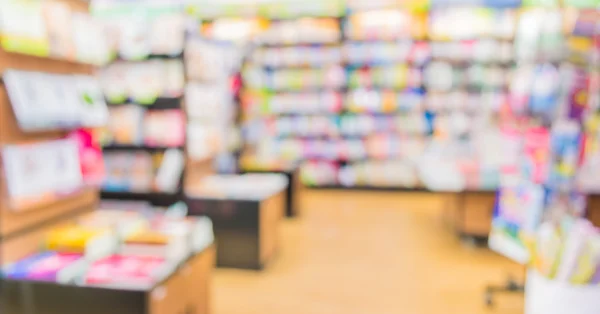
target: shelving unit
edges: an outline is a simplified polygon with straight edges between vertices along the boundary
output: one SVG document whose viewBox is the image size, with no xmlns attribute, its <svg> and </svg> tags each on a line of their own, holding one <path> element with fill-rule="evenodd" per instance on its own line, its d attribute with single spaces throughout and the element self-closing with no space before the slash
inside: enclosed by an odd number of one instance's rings
<svg viewBox="0 0 600 314">
<path fill-rule="evenodd" d="M 186 131 L 187 116 L 183 104 L 185 89 L 184 47 L 185 43 L 185 21 L 180 4 L 165 3 L 156 6 L 139 4 L 135 9 L 139 14 L 136 21 L 153 31 L 157 30 L 157 23 L 162 23 L 162 28 L 169 29 L 170 33 L 155 34 L 150 38 L 144 37 L 143 42 L 128 43 L 129 47 L 119 43 L 117 57 L 102 73 L 103 85 L 113 124 L 105 133 L 104 150 L 108 175 L 101 195 L 102 199 L 147 201 L 158 206 L 169 206 L 182 200 L 183 184 L 188 162 L 187 158 Z M 135 33 L 141 37 L 151 35 L 138 29 L 129 23 L 133 7 L 123 3 L 108 4 L 99 3 L 92 7 L 92 13 L 104 21 L 115 36 L 124 36 Z M 170 153 L 172 158 L 183 159 L 183 169 L 179 176 L 178 185 L 175 191 L 157 185 L 158 174 L 161 170 L 179 173 L 179 169 L 166 169 L 162 161 Z M 124 175 L 121 171 L 131 171 L 119 163 L 131 163 L 132 173 Z M 162 126 L 163 130 L 155 123 L 168 123 L 170 127 Z M 147 118 L 152 118 L 152 125 L 148 125 Z M 169 122 L 157 122 L 169 118 Z M 141 185 L 145 186 L 147 191 L 139 187 Z M 176 129 L 171 127 L 177 122 Z M 150 133 L 154 133 L 154 137 L 150 138 Z M 181 156 L 173 153 L 177 150 Z M 168 36 L 174 38 L 170 42 Z"/>
</svg>

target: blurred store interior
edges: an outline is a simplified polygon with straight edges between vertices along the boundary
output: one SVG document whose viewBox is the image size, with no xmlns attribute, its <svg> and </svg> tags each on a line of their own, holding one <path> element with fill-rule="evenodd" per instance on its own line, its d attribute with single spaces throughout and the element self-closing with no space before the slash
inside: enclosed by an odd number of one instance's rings
<svg viewBox="0 0 600 314">
<path fill-rule="evenodd" d="M 600 22 L 599 0 L 1 0 L 0 15 L 0 313 L 15 314 L 352 314 L 438 313 L 563 314 L 598 314 L 600 310 Z"/>
</svg>

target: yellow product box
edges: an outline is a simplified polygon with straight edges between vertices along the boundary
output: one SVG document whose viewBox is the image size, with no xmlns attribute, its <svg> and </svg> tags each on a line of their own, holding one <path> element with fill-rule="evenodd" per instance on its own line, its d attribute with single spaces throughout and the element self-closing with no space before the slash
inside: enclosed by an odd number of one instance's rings
<svg viewBox="0 0 600 314">
<path fill-rule="evenodd" d="M 45 244 L 47 250 L 65 253 L 77 253 L 82 254 L 89 259 L 96 259 L 113 253 L 117 250 L 118 244 L 118 238 L 115 232 L 109 228 L 98 228 L 76 225 L 75 224 L 57 228 L 52 230 L 47 234 Z"/>
</svg>

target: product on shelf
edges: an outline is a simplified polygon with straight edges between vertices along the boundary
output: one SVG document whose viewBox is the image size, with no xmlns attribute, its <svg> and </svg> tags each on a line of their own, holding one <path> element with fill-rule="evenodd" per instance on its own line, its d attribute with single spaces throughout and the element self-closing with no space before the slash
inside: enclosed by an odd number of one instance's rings
<svg viewBox="0 0 600 314">
<path fill-rule="evenodd" d="M 196 36 L 189 36 L 185 45 L 185 58 L 186 74 L 189 81 L 212 82 L 220 80 L 228 79 L 230 75 L 240 61 L 241 57 L 235 47 L 231 44 L 209 40 Z"/>
<path fill-rule="evenodd" d="M 56 1 L 46 2 L 26 2 L 15 0 L 7 0 L 0 3 L 0 30 L 3 35 L 1 42 L 2 48 L 7 51 L 99 65 L 106 64 L 113 57 L 105 26 L 101 22 L 87 14 L 73 11 L 68 4 Z"/>
<path fill-rule="evenodd" d="M 300 166 L 300 179 L 302 183 L 308 186 L 318 186 L 337 185 L 337 179 L 338 165 L 332 162 L 320 161 L 310 161 L 306 162 Z"/>
<path fill-rule="evenodd" d="M 429 43 L 422 41 L 402 40 L 404 41 L 376 42 L 371 42 L 351 41 L 344 44 L 344 57 L 346 62 L 351 65 L 377 65 L 384 64 L 384 65 L 404 62 L 416 65 L 422 65 L 428 61 L 432 52 Z"/>
<path fill-rule="evenodd" d="M 315 17 L 338 17 L 343 15 L 345 8 L 345 1 L 338 0 L 320 1 L 289 1 L 281 2 L 269 1 L 259 4 L 259 14 L 268 18 L 275 19 L 279 19 L 294 18 L 306 16 Z"/>
<path fill-rule="evenodd" d="M 262 43 L 270 45 L 313 44 L 318 44 L 335 43 L 339 41 L 341 34 L 338 20 L 329 18 L 302 18 L 293 20 L 283 20 L 271 23 L 269 29 L 260 35 L 258 39 Z"/>
<path fill-rule="evenodd" d="M 267 102 L 266 108 L 262 111 L 266 114 L 315 114 L 334 113 L 339 112 L 342 108 L 342 97 L 341 93 L 333 91 L 326 91 L 322 92 L 288 93 L 278 93 L 266 96 L 262 101 Z"/>
<path fill-rule="evenodd" d="M 183 168 L 181 152 L 171 158 L 165 153 L 152 154 L 145 152 L 111 152 L 105 154 L 105 162 L 106 176 L 103 185 L 103 190 L 111 192 L 121 192 L 144 193 L 160 192 L 173 193 L 179 186 L 179 182 Z M 170 158 L 177 159 L 170 163 Z M 161 171 L 166 171 L 166 174 L 161 175 Z"/>
<path fill-rule="evenodd" d="M 400 8 L 418 11 L 420 10 L 422 11 L 427 10 L 429 6 L 431 1 L 413 0 L 404 0 L 400 1 L 396 0 L 346 0 L 348 9 L 352 12 L 365 10 L 400 9 Z"/>
<path fill-rule="evenodd" d="M 517 60 L 521 60 L 533 62 L 554 61 L 560 61 L 565 55 L 563 27 L 563 18 L 560 9 L 529 8 L 521 12 L 516 30 L 515 39 L 515 56 Z"/>
<path fill-rule="evenodd" d="M 3 77 L 14 113 L 19 127 L 25 131 L 40 131 L 58 129 L 69 129 L 81 127 L 97 127 L 104 126 L 108 119 L 108 111 L 97 80 L 90 76 L 78 75 L 63 75 L 7 69 L 3 74 Z"/>
<path fill-rule="evenodd" d="M 183 113 L 180 109 L 157 110 L 147 110 L 138 105 L 121 105 L 109 108 L 111 116 L 109 128 L 106 131 L 105 145 L 151 147 L 182 147 L 185 141 L 185 117 Z"/>
<path fill-rule="evenodd" d="M 100 185 L 105 175 L 102 149 L 99 142 L 95 137 L 93 131 L 81 129 L 70 133 L 68 137 L 75 140 L 77 142 L 78 146 L 80 165 L 81 172 L 84 185 L 96 187 Z"/>
<path fill-rule="evenodd" d="M 360 12 L 350 15 L 344 29 L 346 37 L 352 40 L 393 40 L 414 38 L 419 39 L 425 38 L 427 33 L 427 15 L 423 13 L 395 10 L 372 10 L 370 11 Z"/>
<path fill-rule="evenodd" d="M 145 144 L 152 147 L 156 146 L 173 147 L 179 147 L 184 145 L 185 139 L 185 116 L 181 110 L 173 109 L 174 110 L 151 111 L 146 113 L 143 124 L 144 124 L 144 140 Z"/>
<path fill-rule="evenodd" d="M 101 78 L 102 88 L 107 99 L 112 103 L 121 103 L 129 99 L 134 102 L 149 105 L 154 103 L 158 97 L 174 98 L 179 97 L 183 94 L 185 81 L 183 64 L 181 60 L 159 60 L 161 59 L 139 62 L 117 62 L 110 65 L 103 70 L 101 74 Z"/>
<path fill-rule="evenodd" d="M 186 147 L 188 156 L 192 159 L 201 161 L 214 156 L 218 152 L 220 151 L 225 141 L 220 130 L 216 125 L 209 123 L 202 123 L 190 122 L 187 127 L 187 143 Z"/>
<path fill-rule="evenodd" d="M 182 53 L 184 44 L 185 24 L 185 16 L 180 13 L 166 10 L 161 13 L 159 8 L 154 8 L 156 11 L 151 14 L 144 14 L 146 7 L 138 8 L 137 14 L 118 16 L 119 8 L 107 14 L 94 9 L 101 6 L 93 6 L 92 10 L 95 15 L 104 22 L 113 38 L 116 49 L 119 57 L 124 60 L 128 60 L 137 61 L 146 59 L 152 55 L 165 56 L 177 56 Z M 119 11 L 124 13 L 127 9 Z"/>
<path fill-rule="evenodd" d="M 79 155 L 78 142 L 72 138 L 57 140 L 24 145 L 10 145 L 2 147 L 2 158 L 4 173 L 6 177 L 6 182 L 8 202 L 13 210 L 25 210 L 32 206 L 48 203 L 69 195 L 83 188 L 84 184 Z"/>
<path fill-rule="evenodd" d="M 110 115 L 108 131 L 110 139 L 110 143 L 118 145 L 139 145 L 143 144 L 144 138 L 143 120 L 145 112 L 143 107 L 131 104 L 133 105 L 126 105 L 110 108 Z"/>
<path fill-rule="evenodd" d="M 451 90 L 460 89 L 480 90 L 484 89 L 491 90 L 501 90 L 507 85 L 510 75 L 510 71 L 501 66 L 491 65 L 472 65 L 465 67 L 455 66 L 448 62 L 442 61 L 433 61 L 427 67 L 424 73 L 426 86 L 433 91 L 440 92 L 447 92 Z"/>
<path fill-rule="evenodd" d="M 514 51 L 513 44 L 509 41 L 483 37 L 478 39 L 456 41 L 444 42 L 431 42 L 431 50 L 432 58 L 439 60 L 444 60 L 452 62 L 475 63 L 508 63 L 514 59 Z"/>
<path fill-rule="evenodd" d="M 290 47 L 268 47 L 260 48 L 253 52 L 252 57 L 252 61 L 263 66 L 271 68 L 298 67 L 317 67 L 338 64 L 342 61 L 342 51 L 340 47 L 320 46 L 292 46 Z"/>
<path fill-rule="evenodd" d="M 380 66 L 355 69 L 350 70 L 348 76 L 348 84 L 350 88 L 357 88 L 361 87 L 370 88 L 377 88 L 400 89 L 410 87 L 414 88 L 422 86 L 422 73 L 420 69 L 411 67 L 404 65 L 395 65 L 393 66 Z"/>
<path fill-rule="evenodd" d="M 281 91 L 291 90 L 324 89 L 339 89 L 345 86 L 346 82 L 346 75 L 342 67 L 336 66 L 331 66 L 320 69 L 279 69 L 272 72 L 268 78 L 267 87 L 272 90 Z"/>
<path fill-rule="evenodd" d="M 242 44 L 254 38 L 264 30 L 268 24 L 265 20 L 250 18 L 234 18 L 220 17 L 202 25 L 202 35 L 208 38 L 222 42 L 221 44 L 225 43 Z"/>
<path fill-rule="evenodd" d="M 503 39 L 510 39 L 514 36 L 517 17 L 517 12 L 509 9 L 498 9 L 464 6 L 466 7 L 439 8 L 435 8 L 430 12 L 429 25 L 429 37 L 435 41 L 463 40 L 489 37 Z"/>
<path fill-rule="evenodd" d="M 222 84 L 216 83 L 201 83 L 193 82 L 186 85 L 185 98 L 185 106 L 187 115 L 190 120 L 201 121 L 217 124 L 225 124 L 230 116 L 229 112 L 233 106 L 231 103 L 231 95 L 228 88 Z"/>
</svg>

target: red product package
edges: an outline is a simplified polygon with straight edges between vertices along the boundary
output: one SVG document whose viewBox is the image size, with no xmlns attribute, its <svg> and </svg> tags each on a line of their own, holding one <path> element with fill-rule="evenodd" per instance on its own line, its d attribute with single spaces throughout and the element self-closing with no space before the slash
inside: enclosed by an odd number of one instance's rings
<svg viewBox="0 0 600 314">
<path fill-rule="evenodd" d="M 134 256 L 112 255 L 112 256 L 96 261 L 89 269 L 85 277 L 85 283 L 95 285 L 120 285 L 127 286 L 136 285 L 134 286 L 145 285 L 151 286 L 157 282 L 156 275 L 165 264 L 166 262 L 163 257 L 145 256 Z"/>
<path fill-rule="evenodd" d="M 97 140 L 95 140 L 92 131 L 81 129 L 71 133 L 69 137 L 76 139 L 79 147 L 79 155 L 80 159 L 82 176 L 84 181 L 87 185 L 99 186 L 102 182 L 105 174 L 105 171 L 102 150 Z"/>
</svg>

